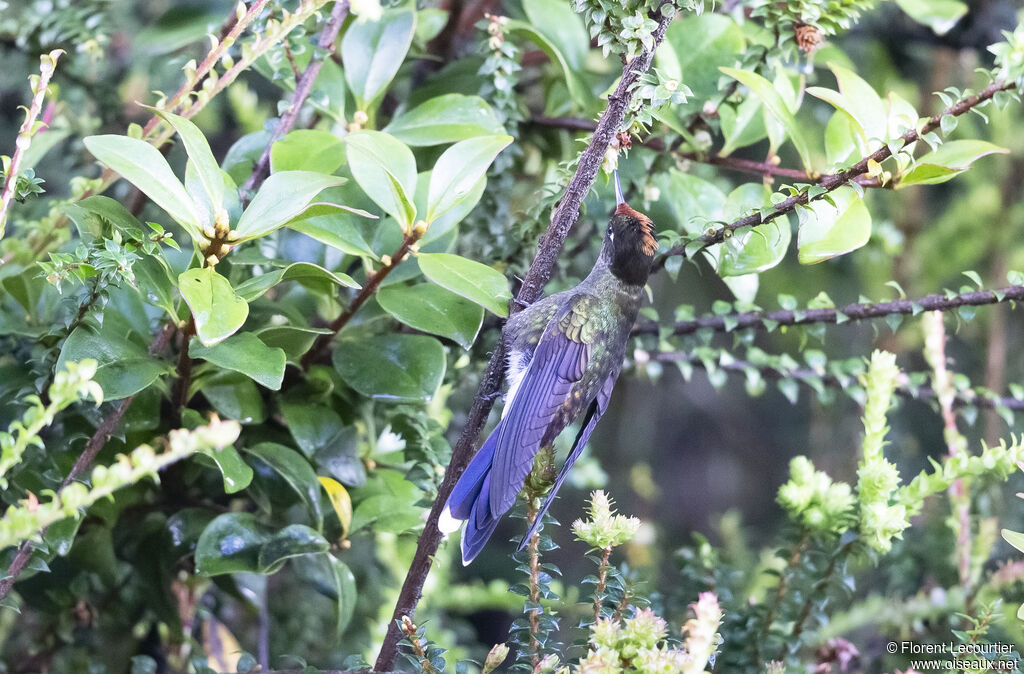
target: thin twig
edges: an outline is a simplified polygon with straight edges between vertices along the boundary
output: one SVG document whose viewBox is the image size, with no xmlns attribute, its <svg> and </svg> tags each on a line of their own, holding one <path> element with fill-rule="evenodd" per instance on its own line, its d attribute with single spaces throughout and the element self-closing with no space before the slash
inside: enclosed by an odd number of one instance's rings
<svg viewBox="0 0 1024 674">
<path fill-rule="evenodd" d="M 655 50 L 664 38 L 670 19 L 658 12 L 658 25 L 653 35 L 653 44 L 625 66 L 618 88 L 608 98 L 608 104 L 588 146 L 581 155 L 574 175 L 567 186 L 545 234 L 540 240 L 538 252 L 524 280 L 517 297 L 519 303 L 528 304 L 539 298 L 555 267 L 569 230 L 578 218 L 580 208 L 595 179 L 607 148 L 624 121 L 634 85 L 650 68 Z M 482 377 L 461 434 L 453 450 L 452 457 L 426 522 L 404 582 L 375 667 L 377 671 L 392 669 L 401 635 L 394 621 L 413 614 L 442 535 L 436 526 L 442 509 L 456 482 L 467 466 L 473 454 L 477 438 L 482 430 L 501 384 L 505 347 L 502 341 L 495 350 Z M 516 311 L 520 305 L 513 302 L 511 309 Z"/>
<path fill-rule="evenodd" d="M 781 369 L 772 364 L 756 364 L 749 361 L 731 358 L 726 362 L 719 362 L 714 366 L 726 372 L 744 374 L 755 369 L 764 379 L 779 380 L 787 379 L 805 383 L 819 383 L 823 386 L 846 391 L 853 381 L 853 377 L 841 377 L 810 368 Z M 957 391 L 953 403 L 954 408 L 973 407 L 988 409 L 1006 409 L 1015 412 L 1024 412 L 1024 400 L 1013 397 L 1004 397 L 968 389 Z M 906 399 L 936 401 L 938 396 L 931 386 L 915 386 L 908 383 L 910 379 L 910 375 L 902 375 L 894 393 Z M 705 368 L 706 364 L 696 355 L 684 352 L 658 351 L 644 354 L 651 360 L 662 363 L 686 363 L 698 368 Z"/>
<path fill-rule="evenodd" d="M 595 587 L 595 591 L 593 605 L 593 612 L 595 624 L 600 618 L 605 596 L 608 570 L 611 568 L 610 563 L 610 556 L 613 548 L 610 546 L 603 549 L 599 568 L 598 581 Z"/>
<path fill-rule="evenodd" d="M 202 82 L 205 77 L 223 56 L 225 51 L 233 45 L 242 33 L 262 12 L 270 0 L 258 0 L 240 17 L 234 10 L 226 21 L 221 31 L 221 37 L 218 42 L 207 54 L 197 67 L 194 75 L 180 87 L 178 91 L 163 106 L 165 110 L 174 111 Z M 143 136 L 148 137 L 151 133 L 163 120 L 159 115 L 153 115 L 146 125 L 143 130 Z M 226 35 L 223 28 L 227 28 Z"/>
<path fill-rule="evenodd" d="M 113 412 L 106 416 L 97 428 L 61 485 L 62 490 L 89 467 L 120 423 L 135 396 L 125 398 L 118 402 Z M 30 541 L 25 541 L 19 548 L 4 577 L 0 582 L 0 600 L 6 597 L 29 560 L 34 547 Z M 174 331 L 174 324 L 168 324 L 151 344 L 149 348 L 150 355 L 160 354 L 166 347 Z M 40 533 L 41 537 L 45 532 L 44 528 Z"/>
<path fill-rule="evenodd" d="M 33 86 L 33 96 L 15 143 L 15 150 L 5 170 L 4 182 L 0 196 L 0 238 L 3 238 L 9 208 L 15 194 L 20 165 L 31 144 L 31 140 L 37 131 L 36 123 L 44 101 L 51 77 L 54 72 L 58 58 L 64 51 L 58 49 L 40 57 L 40 75 L 29 78 Z M 40 124 L 46 125 L 45 121 Z"/>
<path fill-rule="evenodd" d="M 908 130 L 892 143 L 884 144 L 877 150 L 843 171 L 822 178 L 816 186 L 824 189 L 812 197 L 808 187 L 775 205 L 766 216 L 759 212 L 748 215 L 693 240 L 708 246 L 721 243 L 736 230 L 746 227 L 760 226 L 794 210 L 798 206 L 822 199 L 829 193 L 867 173 L 869 163 L 879 163 L 893 156 L 892 147 L 896 147 L 898 152 L 920 139 L 940 126 L 942 118 L 949 116 L 960 116 L 994 97 L 997 93 L 1015 88 L 1016 84 L 994 81 L 979 93 L 961 99 L 941 112 L 933 116 L 919 129 Z M 686 254 L 687 244 L 673 247 L 655 261 L 655 269 L 660 268 L 668 257 Z"/>
<path fill-rule="evenodd" d="M 677 335 L 691 334 L 701 330 L 712 330 L 716 332 L 730 332 L 750 328 L 765 328 L 777 326 L 794 326 L 821 323 L 832 323 L 882 318 L 892 315 L 916 314 L 925 311 L 948 311 L 968 306 L 979 306 L 1024 300 L 1024 286 L 1015 285 L 993 290 L 977 290 L 954 295 L 932 294 L 916 299 L 905 299 L 875 303 L 856 303 L 837 308 L 824 308 L 776 311 L 772 312 L 747 312 L 724 315 L 710 315 L 675 323 L 670 334 Z M 632 335 L 658 334 L 661 326 L 649 321 L 634 328 Z"/>
<path fill-rule="evenodd" d="M 296 87 L 286 112 L 282 115 L 242 191 L 244 197 L 247 201 L 269 175 L 271 150 L 274 143 L 285 135 L 292 129 L 303 106 L 310 93 L 323 65 L 325 56 L 333 52 L 334 45 L 342 25 L 349 12 L 349 0 L 337 0 L 332 10 L 331 15 L 320 34 L 318 41 L 318 48 L 313 51 L 306 69 L 296 81 Z"/>
</svg>

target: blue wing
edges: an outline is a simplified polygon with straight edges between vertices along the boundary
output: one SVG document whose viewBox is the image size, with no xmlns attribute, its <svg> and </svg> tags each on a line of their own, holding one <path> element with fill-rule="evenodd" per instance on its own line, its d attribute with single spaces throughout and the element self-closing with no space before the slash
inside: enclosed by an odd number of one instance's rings
<svg viewBox="0 0 1024 674">
<path fill-rule="evenodd" d="M 570 470 L 581 454 L 598 422 L 606 410 L 608 402 L 619 372 L 615 370 L 605 381 L 589 409 L 583 423 L 565 462 L 548 494 L 531 527 L 520 543 L 518 550 L 522 550 L 537 531 L 541 528 L 543 519 Z"/>
<path fill-rule="evenodd" d="M 492 534 L 500 518 L 514 503 L 538 451 L 552 441 L 591 402 L 573 394 L 573 387 L 583 378 L 598 332 L 587 322 L 597 301 L 592 295 L 580 294 L 571 298 L 565 307 L 549 322 L 501 420 L 473 459 L 451 494 L 442 518 L 442 530 L 453 530 L 452 521 L 463 520 L 462 545 L 463 563 L 467 564 L 478 554 Z"/>
</svg>

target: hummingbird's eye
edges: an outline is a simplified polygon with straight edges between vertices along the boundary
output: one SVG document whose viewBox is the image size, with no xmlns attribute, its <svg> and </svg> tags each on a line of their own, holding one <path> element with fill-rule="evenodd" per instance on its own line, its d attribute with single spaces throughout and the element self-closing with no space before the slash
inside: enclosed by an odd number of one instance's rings
<svg viewBox="0 0 1024 674">
<path fill-rule="evenodd" d="M 609 241 L 612 242 L 614 241 L 614 233 L 613 229 L 609 225 L 608 232 Z"/>
</svg>

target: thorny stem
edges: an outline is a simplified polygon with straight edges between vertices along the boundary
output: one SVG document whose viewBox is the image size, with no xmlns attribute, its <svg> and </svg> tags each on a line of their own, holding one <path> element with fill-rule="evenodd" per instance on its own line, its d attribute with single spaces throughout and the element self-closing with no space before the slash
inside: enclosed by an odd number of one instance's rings
<svg viewBox="0 0 1024 674">
<path fill-rule="evenodd" d="M 50 80 L 55 69 L 58 58 L 64 51 L 58 49 L 40 57 L 40 75 L 29 78 L 33 84 L 33 96 L 15 143 L 15 150 L 5 170 L 4 182 L 0 196 L 0 238 L 3 238 L 9 208 L 15 193 L 20 165 L 31 144 L 31 140 L 37 131 L 36 123 L 42 107 Z"/>
<path fill-rule="evenodd" d="M 841 390 L 846 390 L 852 378 L 841 379 L 834 375 L 810 368 L 799 368 L 784 370 L 770 364 L 757 364 L 747 361 L 730 358 L 728 362 L 717 363 L 716 367 L 730 373 L 744 373 L 752 369 L 758 371 L 763 378 L 776 380 L 787 379 L 805 382 L 819 382 L 824 386 Z M 988 409 L 1005 408 L 1016 412 L 1024 411 L 1024 400 L 1011 397 L 1001 397 L 973 391 L 957 391 L 953 403 L 954 408 L 972 406 Z M 906 399 L 921 400 L 935 400 L 938 396 L 931 386 L 914 386 L 907 383 L 909 377 L 901 373 L 900 382 L 894 393 Z M 644 354 L 651 360 L 663 363 L 675 363 L 684 362 L 699 368 L 704 368 L 705 364 L 699 357 L 691 353 L 657 351 Z"/>
<path fill-rule="evenodd" d="M 539 548 L 540 532 L 533 534 L 528 544 L 529 568 L 529 599 L 536 607 L 540 601 L 540 561 Z M 535 608 L 528 611 L 528 617 L 530 629 L 531 666 L 536 670 L 540 662 L 540 644 L 536 636 L 540 633 L 539 610 Z M 531 528 L 539 513 L 539 510 L 532 495 L 528 495 L 527 526 Z"/>
<path fill-rule="evenodd" d="M 623 122 L 632 96 L 632 89 L 641 76 L 650 69 L 656 47 L 662 42 L 671 19 L 658 12 L 658 25 L 653 34 L 652 49 L 646 49 L 632 61 L 624 66 L 618 87 L 608 98 L 608 104 L 588 146 L 581 155 L 575 173 L 567 186 L 545 234 L 539 242 L 539 248 L 517 296 L 519 303 L 528 304 L 539 298 L 555 267 L 569 230 L 578 218 L 580 208 L 594 181 L 606 151 Z M 493 404 L 493 397 L 500 387 L 505 356 L 505 347 L 503 341 L 495 349 L 481 380 L 436 498 L 429 513 L 393 613 L 394 619 L 414 613 L 434 555 L 441 540 L 437 524 L 442 509 L 456 482 L 465 469 L 475 450 L 475 444 Z M 392 669 L 400 636 L 397 626 L 392 620 L 374 668 L 377 672 Z M 521 306 L 513 301 L 510 311 L 517 311 Z"/>
<path fill-rule="evenodd" d="M 794 625 L 790 636 L 777 655 L 776 660 L 780 661 L 784 659 L 789 644 L 798 643 L 817 595 L 826 590 L 834 575 L 837 562 L 848 554 L 852 548 L 854 541 L 851 540 L 842 546 L 832 557 L 821 579 L 816 582 L 811 592 L 808 592 Z"/>
<path fill-rule="evenodd" d="M 958 429 L 953 407 L 956 399 L 956 393 L 951 374 L 947 367 L 945 346 L 947 338 L 943 317 L 940 312 L 930 312 L 923 317 L 923 326 L 925 334 L 925 356 L 933 371 L 932 380 L 944 425 L 944 436 L 950 457 L 967 452 L 967 441 Z M 965 611 L 970 613 L 971 557 L 971 538 L 970 497 L 968 487 L 963 478 L 957 478 L 950 486 L 948 490 L 956 524 L 956 548 L 958 573 L 961 585 L 968 589 Z"/>
<path fill-rule="evenodd" d="M 708 246 L 722 243 L 729 236 L 738 229 L 763 225 L 794 210 L 798 206 L 822 199 L 829 193 L 867 173 L 869 163 L 879 163 L 893 156 L 892 147 L 900 151 L 940 126 L 942 118 L 949 116 L 960 116 L 977 106 L 993 98 L 997 93 L 1015 88 L 1016 84 L 994 81 L 979 93 L 959 100 L 941 112 L 933 116 L 919 129 L 910 129 L 892 143 L 884 144 L 877 150 L 843 171 L 823 177 L 817 184 L 825 190 L 811 198 L 809 187 L 775 205 L 770 213 L 763 216 L 758 212 L 744 217 L 693 240 Z M 655 260 L 655 269 L 662 267 L 668 257 L 686 254 L 686 244 L 673 247 Z"/>
<path fill-rule="evenodd" d="M 1024 286 L 1009 286 L 995 290 L 983 290 L 971 291 L 951 296 L 935 293 L 916 299 L 905 299 L 875 303 L 856 303 L 837 308 L 827 308 L 788 310 L 769 312 L 754 311 L 718 316 L 704 316 L 696 319 L 680 321 L 673 326 L 671 335 L 684 335 L 707 329 L 719 332 L 729 332 L 750 328 L 765 328 L 769 324 L 791 326 L 821 323 L 837 323 L 849 320 L 856 321 L 880 318 L 898 314 L 914 314 L 924 311 L 948 311 L 967 306 L 980 306 L 1010 301 L 1014 302 L 1024 300 Z M 661 328 L 655 323 L 651 322 L 635 326 L 632 335 L 658 334 Z"/>
<path fill-rule="evenodd" d="M 302 75 L 296 79 L 296 87 L 290 101 L 288 110 L 282 115 L 242 191 L 247 202 L 269 174 L 270 155 L 273 144 L 292 129 L 303 106 L 310 93 L 323 65 L 325 56 L 334 52 L 334 45 L 342 25 L 349 11 L 349 0 L 336 0 L 329 19 L 320 34 L 318 41 L 318 48 L 313 52 L 308 65 Z M 294 61 L 291 57 L 291 52 L 287 51 L 290 61 L 294 67 Z"/>
<path fill-rule="evenodd" d="M 105 417 L 87 443 L 70 471 L 61 484 L 62 490 L 81 474 L 90 465 L 116 429 L 134 398 L 134 394 L 119 401 L 113 411 Z M 22 571 L 29 561 L 34 545 L 26 540 L 19 548 L 6 572 L 6 576 L 0 582 L 0 600 L 7 596 Z M 168 324 L 151 344 L 148 351 L 150 355 L 160 354 L 166 347 L 174 331 L 173 324 Z M 44 528 L 40 533 L 41 537 L 45 532 Z"/>
<path fill-rule="evenodd" d="M 423 672 L 427 674 L 436 674 L 436 670 L 430 661 L 417 633 L 417 627 L 408 616 L 403 616 L 402 621 L 402 630 L 410 644 L 414 653 L 418 659 Z"/>
<path fill-rule="evenodd" d="M 598 573 L 598 580 L 595 591 L 593 606 L 594 621 L 597 622 L 600 618 L 603 605 L 607 579 L 607 573 L 610 567 L 609 563 L 612 547 L 609 546 L 603 550 Z"/>
<path fill-rule="evenodd" d="M 761 656 L 761 646 L 768 638 L 772 624 L 788 593 L 790 578 L 806 551 L 810 538 L 810 533 L 809 529 L 804 529 L 799 540 L 793 549 L 784 571 L 780 574 L 774 600 L 770 606 L 761 628 L 760 635 L 754 642 L 755 654 L 755 661 L 760 662 Z"/>
</svg>

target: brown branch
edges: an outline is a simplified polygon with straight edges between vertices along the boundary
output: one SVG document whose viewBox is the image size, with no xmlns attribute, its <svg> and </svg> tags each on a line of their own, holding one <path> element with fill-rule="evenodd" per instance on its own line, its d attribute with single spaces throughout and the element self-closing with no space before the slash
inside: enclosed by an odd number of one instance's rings
<svg viewBox="0 0 1024 674">
<path fill-rule="evenodd" d="M 374 294 L 384 280 L 400 263 L 404 261 L 422 235 L 427 230 L 414 227 L 405 234 L 401 244 L 394 254 L 384 260 L 384 264 L 381 269 L 370 273 L 366 282 L 346 309 L 328 325 L 332 333 L 319 335 L 311 347 L 302 358 L 301 365 L 303 370 L 308 370 L 310 366 L 322 359 L 334 338 L 347 324 L 364 303 Z"/>
<path fill-rule="evenodd" d="M 915 314 L 924 311 L 948 311 L 967 306 L 982 306 L 1003 302 L 1024 300 L 1024 286 L 1010 286 L 995 290 L 983 290 L 971 291 L 952 296 L 941 294 L 931 294 L 915 300 L 907 299 L 876 303 L 857 303 L 838 308 L 783 310 L 771 312 L 748 312 L 718 316 L 704 316 L 695 319 L 677 322 L 672 329 L 673 336 L 691 334 L 703 329 L 708 329 L 718 332 L 729 332 L 750 328 L 765 328 L 769 325 L 797 326 L 818 323 L 836 323 L 842 320 L 860 321 L 900 314 Z M 660 330 L 659 324 L 648 322 L 634 328 L 632 335 L 658 334 Z"/>
<path fill-rule="evenodd" d="M 819 382 L 823 386 L 847 392 L 855 377 L 842 377 L 810 368 L 795 368 L 786 370 L 772 364 L 758 364 L 738 359 L 731 359 L 725 363 L 716 363 L 717 368 L 730 373 L 745 373 L 750 370 L 756 370 L 764 379 L 779 380 L 793 380 L 804 383 Z M 953 403 L 953 407 L 960 408 L 971 406 L 987 409 L 1003 408 L 1016 412 L 1024 412 L 1024 399 L 998 396 L 990 393 L 968 389 L 957 391 Z M 645 354 L 650 360 L 662 363 L 687 363 L 698 368 L 706 368 L 705 362 L 692 353 L 658 351 Z M 938 401 L 938 395 L 931 386 L 915 386 L 908 383 L 900 383 L 895 390 L 895 394 L 907 399 L 930 401 Z M 900 381 L 907 382 L 909 377 L 902 374 Z"/>
<path fill-rule="evenodd" d="M 740 172 L 762 176 L 772 176 L 807 182 L 818 182 L 830 176 L 820 176 L 816 178 L 799 169 L 785 168 L 772 163 L 719 155 L 714 153 L 704 153 L 679 151 L 675 146 L 667 146 L 661 138 L 649 137 L 640 142 L 643 146 L 659 152 L 671 151 L 678 157 L 699 163 L 713 165 Z M 530 119 L 530 123 L 540 126 L 545 126 L 572 131 L 593 132 L 596 128 L 596 124 L 590 120 L 567 117 L 550 117 L 538 116 Z M 857 179 L 865 187 L 876 187 L 881 185 L 875 178 Z"/>
<path fill-rule="evenodd" d="M 644 51 L 625 66 L 618 87 L 608 98 L 608 103 L 588 146 L 581 155 L 574 175 L 566 187 L 561 200 L 554 212 L 548 228 L 539 243 L 539 249 L 523 282 L 512 310 L 538 299 L 554 270 L 569 230 L 577 220 L 582 202 L 590 190 L 607 149 L 623 122 L 632 96 L 632 90 L 639 78 L 650 69 L 654 51 L 664 38 L 670 20 L 658 12 L 658 26 L 654 33 L 653 49 Z M 482 377 L 472 405 L 419 540 L 374 669 L 379 671 L 392 669 L 401 635 L 395 621 L 406 615 L 413 615 L 441 537 L 437 524 L 442 509 L 456 482 L 465 469 L 475 450 L 476 440 L 482 430 L 501 384 L 505 350 L 504 342 L 499 342 Z"/>
<path fill-rule="evenodd" d="M 94 460 L 118 426 L 135 396 L 133 395 L 120 400 L 116 406 L 101 422 L 81 453 L 70 471 L 61 484 L 61 490 L 79 476 Z M 31 542 L 25 540 L 19 548 L 4 577 L 0 582 L 0 599 L 5 598 L 30 559 L 34 547 Z M 164 350 L 175 330 L 173 324 L 167 324 L 148 348 L 150 355 L 156 355 Z M 46 528 L 39 532 L 41 537 L 45 533 Z"/>
<path fill-rule="evenodd" d="M 262 12 L 270 0 L 256 0 L 250 8 L 240 17 L 233 11 L 221 29 L 221 37 L 217 45 L 209 51 L 201 63 L 197 66 L 194 76 L 184 83 L 179 89 L 167 102 L 163 109 L 172 111 L 185 101 L 189 95 L 201 85 L 202 81 L 222 57 L 225 51 L 233 45 L 241 34 Z M 147 123 L 143 130 L 143 137 L 148 137 L 153 130 L 163 121 L 159 115 L 153 115 Z"/>
<path fill-rule="evenodd" d="M 963 98 L 941 112 L 933 116 L 919 129 L 909 130 L 893 142 L 884 145 L 852 166 L 837 173 L 822 177 L 817 184 L 825 190 L 811 197 L 808 189 L 804 189 L 774 206 L 771 212 L 763 216 L 759 212 L 746 216 L 693 240 L 708 246 L 721 243 L 736 230 L 746 227 L 760 226 L 794 210 L 798 206 L 822 199 L 827 194 L 863 176 L 868 170 L 869 163 L 875 162 L 880 163 L 894 155 L 889 147 L 898 146 L 897 153 L 940 126 L 942 118 L 949 116 L 960 116 L 993 98 L 997 93 L 1015 88 L 1016 84 L 994 81 L 979 93 Z M 655 269 L 660 268 L 668 257 L 685 254 L 687 244 L 673 247 L 655 261 Z"/>
<path fill-rule="evenodd" d="M 349 0 L 336 0 L 330 16 L 319 36 L 317 48 L 312 52 L 309 63 L 301 76 L 297 78 L 295 90 L 291 98 L 288 110 L 282 115 L 254 168 L 252 173 L 242 189 L 243 195 L 247 202 L 269 174 L 271 149 L 274 143 L 285 135 L 292 129 L 303 106 L 310 93 L 323 65 L 324 57 L 334 51 L 334 45 L 342 25 L 349 12 Z"/>
</svg>

